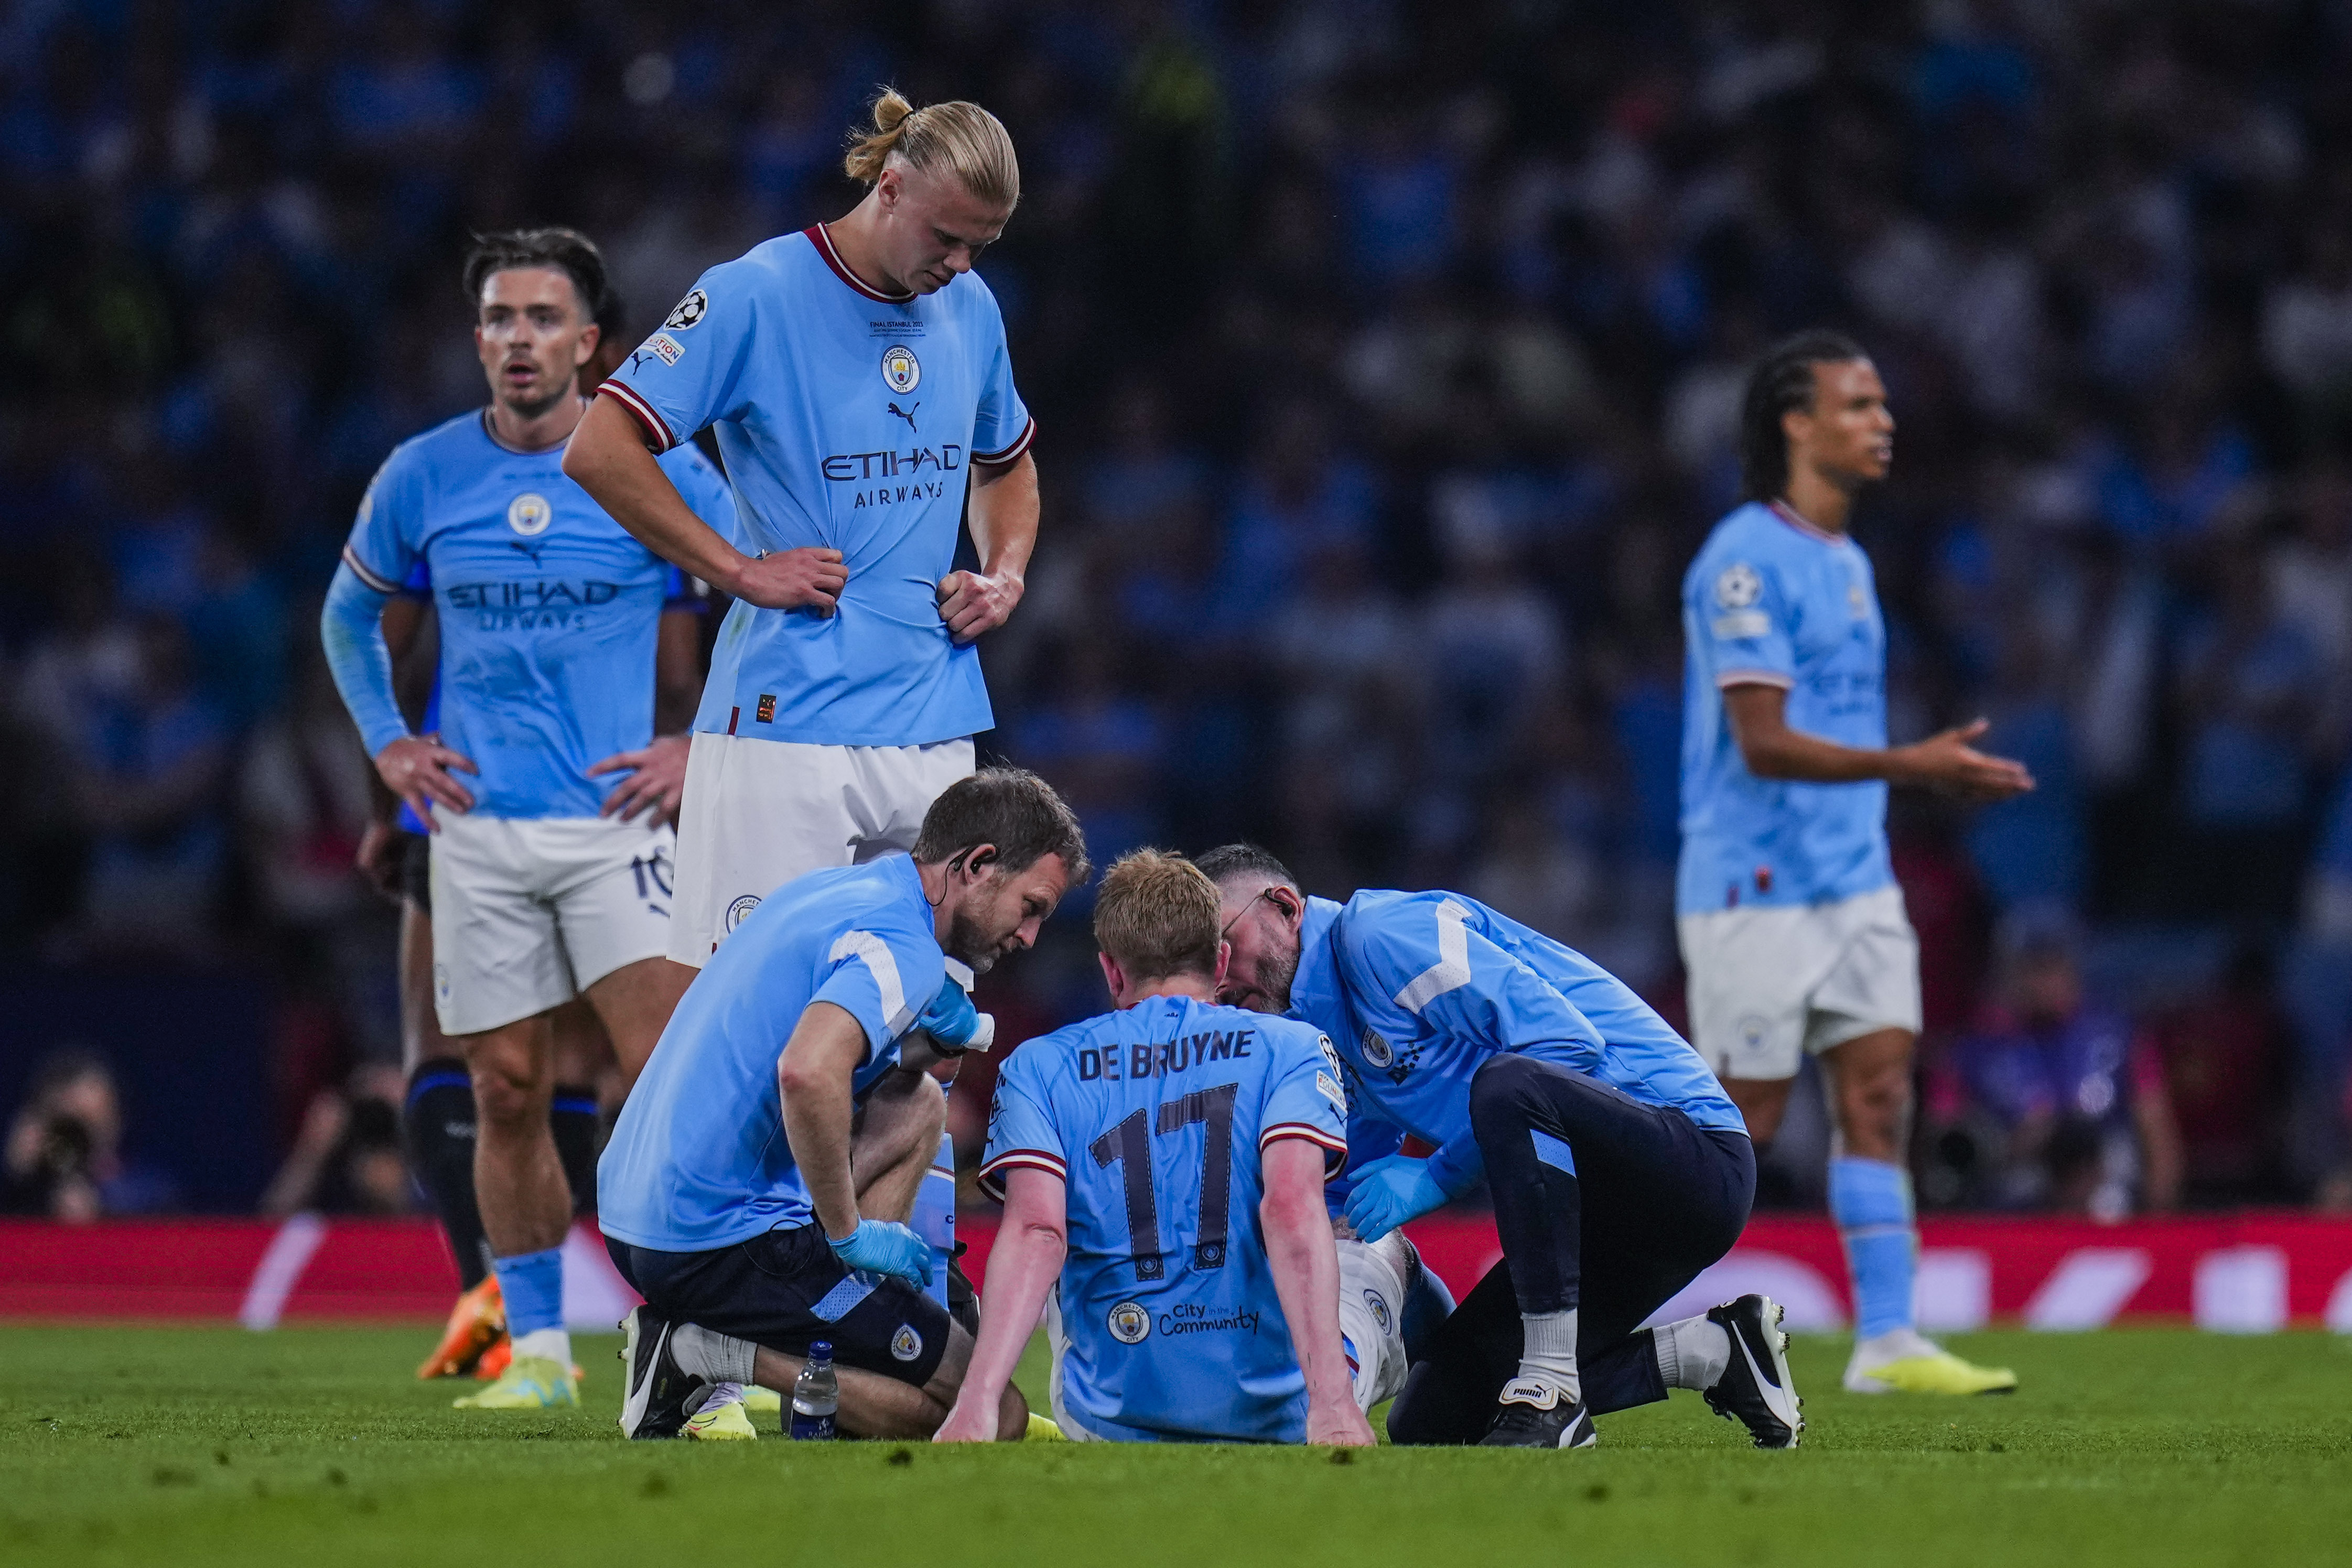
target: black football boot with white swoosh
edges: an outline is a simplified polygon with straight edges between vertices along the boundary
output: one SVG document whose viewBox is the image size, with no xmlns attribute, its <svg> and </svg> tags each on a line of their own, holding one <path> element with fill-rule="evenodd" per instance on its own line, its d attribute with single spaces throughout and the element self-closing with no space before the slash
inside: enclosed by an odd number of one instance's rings
<svg viewBox="0 0 2352 1568">
<path fill-rule="evenodd" d="M 1805 1425 L 1786 1358 L 1788 1336 L 1780 1328 L 1784 1309 L 1766 1296 L 1751 1293 L 1709 1310 L 1705 1316 L 1726 1330 L 1731 1343 L 1727 1371 L 1702 1395 L 1711 1408 L 1726 1419 L 1738 1419 L 1748 1427 L 1758 1448 L 1778 1449 L 1797 1448 Z"/>
<path fill-rule="evenodd" d="M 625 1338 L 620 1355 L 625 1370 L 624 1404 L 618 1425 L 631 1440 L 676 1438 L 713 1384 L 683 1372 L 671 1351 L 674 1325 L 646 1306 L 636 1307 L 620 1324 Z"/>
</svg>

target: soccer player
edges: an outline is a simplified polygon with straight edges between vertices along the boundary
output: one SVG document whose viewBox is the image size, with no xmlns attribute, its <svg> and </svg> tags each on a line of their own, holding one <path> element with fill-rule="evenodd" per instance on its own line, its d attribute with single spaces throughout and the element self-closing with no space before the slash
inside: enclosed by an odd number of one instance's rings
<svg viewBox="0 0 2352 1568">
<path fill-rule="evenodd" d="M 1331 1046 L 1312 1026 L 1213 1004 L 1227 960 L 1215 885 L 1190 862 L 1148 849 L 1123 856 L 1105 877 L 1093 918 L 1103 973 L 1117 1010 L 1030 1041 L 1008 1058 L 999 1075 L 981 1186 L 1006 1206 L 990 1260 L 980 1335 L 961 1396 L 937 1440 L 990 1440 L 1000 1401 L 1049 1295 L 1055 1305 L 1054 1419 L 1071 1440 L 1302 1442 L 1363 1447 L 1375 1441 L 1355 1396 L 1339 1324 L 1339 1265 L 1322 1187 L 1344 1162 L 1346 1102 Z"/>
<path fill-rule="evenodd" d="M 408 1083 L 402 1124 L 410 1169 L 441 1219 L 462 1286 L 438 1344 L 418 1367 L 419 1378 L 467 1376 L 495 1380 L 510 1361 L 511 1342 L 475 1193 L 474 1165 L 478 1122 L 472 1085 L 461 1049 L 438 1029 L 434 998 L 429 838 L 412 809 L 385 792 L 386 810 L 367 829 L 358 852 L 359 864 L 394 901 L 400 912 L 397 966 L 404 1069 Z M 592 1209 L 601 1113 L 596 1082 L 615 1062 L 612 1045 L 592 1005 L 577 998 L 552 1011 L 553 1083 L 549 1124 L 575 1214 Z M 438 730 L 437 649 L 429 573 L 421 559 L 380 622 L 403 693 L 403 713 L 422 706 L 421 734 Z M 656 727 L 666 737 L 679 737 L 689 723 L 699 685 L 699 626 L 708 598 L 673 568 L 656 655 Z M 615 791 L 605 810 L 651 810 L 656 822 L 672 817 L 682 768 L 642 769 L 628 781 L 645 788 L 666 782 L 667 802 Z M 683 740 L 655 742 L 682 764 Z M 411 705 L 409 685 L 428 688 L 421 705 Z"/>
<path fill-rule="evenodd" d="M 1561 1448 L 1591 1446 L 1594 1416 L 1664 1398 L 1671 1386 L 1701 1390 L 1717 1414 L 1743 1421 L 1759 1448 L 1794 1448 L 1803 1428 L 1774 1303 L 1756 1294 L 1651 1331 L 1638 1325 L 1736 1242 L 1752 1202 L 1755 1160 L 1738 1113 L 1694 1051 L 1626 987 L 1581 956 L 1459 894 L 1360 891 L 1345 906 L 1304 895 L 1281 862 L 1253 845 L 1228 845 L 1200 858 L 1218 887 L 1233 956 L 1222 994 L 1239 1006 L 1305 1019 L 1338 1044 L 1354 1114 L 1433 1145 L 1427 1158 L 1394 1153 L 1354 1167 L 1346 1220 L 1368 1242 L 1487 1181 L 1505 1258 L 1442 1323 L 1390 1413 L 1389 1433 L 1398 1442 Z"/>
<path fill-rule="evenodd" d="M 1089 870 L 1078 821 L 1047 784 L 1024 770 L 989 768 L 950 786 L 928 811 L 912 853 L 812 873 L 771 893 L 687 992 L 620 1118 L 599 1166 L 600 1221 L 617 1268 L 648 1302 L 627 1318 L 623 1431 L 635 1439 L 674 1436 L 728 1384 L 789 1391 L 814 1341 L 830 1341 L 840 1377 L 840 1429 L 868 1437 L 929 1436 L 946 1416 L 964 1377 L 972 1338 L 927 1291 L 930 1246 L 905 1223 L 940 1145 L 945 1099 L 925 1068 L 961 1042 L 938 1013 L 970 1004 L 945 967 L 950 956 L 978 971 L 1034 942 L 1041 922 Z M 998 1436 L 1024 1435 L 1026 1406 L 1009 1390 L 995 1407 Z"/>
<path fill-rule="evenodd" d="M 676 742 L 654 742 L 656 650 L 669 571 L 562 474 L 561 448 L 584 411 L 573 376 L 595 348 L 604 268 L 595 246 L 572 230 L 550 229 L 490 235 L 477 244 L 463 269 L 492 402 L 403 444 L 372 481 L 327 600 L 320 632 L 340 688 L 384 782 L 430 829 L 435 1004 L 439 1025 L 464 1054 L 478 1116 L 474 1186 L 512 1342 L 512 1360 L 496 1383 L 459 1405 L 517 1409 L 577 1402 L 562 1316 L 561 1246 L 573 1206 L 549 1124 L 553 1084 L 553 1009 L 583 995 L 602 1019 L 627 1077 L 642 1065 L 682 986 L 664 953 L 674 834 L 666 821 L 680 788 Z M 422 559 L 430 574 L 441 640 L 439 736 L 412 735 L 396 705 L 381 613 Z M 670 457 L 669 470 L 720 528 L 731 527 L 730 494 L 698 453 Z M 616 789 L 601 775 L 628 769 Z"/>
<path fill-rule="evenodd" d="M 1717 524 L 1682 580 L 1686 664 L 1677 913 L 1694 1040 L 1760 1141 L 1775 1135 L 1803 1052 L 1822 1062 L 1835 1134 L 1829 1175 L 1830 1210 L 1845 1241 L 1856 1309 L 1856 1342 L 1843 1381 L 1850 1392 L 1985 1393 L 2014 1388 L 2012 1373 L 1973 1366 L 1919 1336 L 1913 1322 L 1913 1275 L 1917 1241 L 1906 1164 L 1913 1046 L 1922 1020 L 1916 941 L 1892 868 L 1884 819 L 1889 782 L 1932 786 L 1983 800 L 2003 799 L 2033 787 L 2023 766 L 1975 750 L 1985 719 L 1908 746 L 1887 746 L 1884 626 L 1869 559 L 1847 532 L 1856 495 L 1888 474 L 1894 426 L 1881 377 L 1857 343 L 1814 330 L 1776 345 L 1750 374 L 1739 437 L 1746 502 Z"/>
<path fill-rule="evenodd" d="M 619 521 L 660 555 L 733 596 L 691 742 L 669 956 L 698 967 L 762 896 L 811 869 L 865 862 L 909 845 L 932 799 L 974 767 L 971 737 L 993 722 L 973 640 L 1005 620 L 1021 595 L 1039 516 L 1032 422 L 1014 387 L 998 305 L 971 266 L 1008 221 L 1020 194 L 1017 162 L 1003 126 L 978 105 L 950 101 L 918 110 L 886 91 L 845 165 L 869 193 L 845 218 L 771 240 L 708 273 L 607 383 L 572 443 L 565 466 Z M 688 507 L 654 456 L 712 427 L 740 503 L 741 550 Z M 981 570 L 950 570 L 966 507 Z"/>
</svg>

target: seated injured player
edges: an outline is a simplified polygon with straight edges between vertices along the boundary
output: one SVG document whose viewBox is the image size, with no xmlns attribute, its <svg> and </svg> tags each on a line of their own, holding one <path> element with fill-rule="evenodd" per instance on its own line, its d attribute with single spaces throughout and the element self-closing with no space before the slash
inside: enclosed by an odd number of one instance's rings
<svg viewBox="0 0 2352 1568">
<path fill-rule="evenodd" d="M 838 1429 L 856 1437 L 926 1437 L 940 1427 L 963 1383 L 972 1337 L 927 1292 L 933 1251 L 906 1222 L 945 1124 L 943 1097 L 926 1070 L 971 1038 L 973 1015 L 948 960 L 979 970 L 1034 942 L 1041 923 L 1089 871 L 1082 832 L 1071 810 L 1041 779 L 1018 769 L 989 768 L 950 786 L 928 810 L 913 853 L 811 873 L 776 890 L 745 918 L 689 988 L 623 1111 L 599 1167 L 600 1224 L 618 1270 L 647 1302 L 625 1320 L 624 1431 L 633 1438 L 672 1437 L 727 1384 L 790 1391 L 813 1343 L 830 1342 L 839 1378 Z M 993 1406 L 992 1436 L 1023 1437 L 1028 1410 L 1009 1388 Z"/>
<path fill-rule="evenodd" d="M 1071 1440 L 1305 1442 L 1360 1447 L 1373 1442 L 1341 1340 L 1341 1266 L 1322 1189 L 1345 1158 L 1345 1102 L 1330 1043 L 1311 1025 L 1213 1004 L 1227 960 L 1215 885 L 1187 860 L 1148 849 L 1123 857 L 1106 876 L 1094 914 L 1101 966 L 1116 1010 L 1029 1041 L 1007 1058 L 999 1077 L 981 1185 L 1006 1205 L 988 1263 L 979 1339 L 961 1397 L 937 1441 L 986 1440 L 999 1434 L 1014 1367 L 1045 1312 L 1054 1354 L 1052 1410 Z M 1402 1314 L 1402 1281 L 1393 1281 L 1391 1322 Z"/>
</svg>

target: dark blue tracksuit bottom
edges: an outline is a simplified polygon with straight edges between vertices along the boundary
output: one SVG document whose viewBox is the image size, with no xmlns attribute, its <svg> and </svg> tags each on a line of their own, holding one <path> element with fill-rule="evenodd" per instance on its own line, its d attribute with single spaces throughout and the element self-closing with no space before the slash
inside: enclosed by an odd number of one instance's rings
<svg viewBox="0 0 2352 1568">
<path fill-rule="evenodd" d="M 1446 1319 L 1391 1411 L 1388 1431 L 1396 1443 L 1475 1443 L 1488 1428 L 1502 1385 L 1516 1375 L 1522 1346 L 1520 1315 L 1578 1309 L 1582 1397 L 1595 1415 L 1663 1399 L 1666 1391 L 1643 1320 L 1731 1249 L 1747 1223 L 1756 1185 L 1753 1147 L 1744 1132 L 1700 1128 L 1680 1111 L 1644 1104 L 1605 1084 L 1528 1057 L 1503 1053 L 1481 1065 L 1469 1090 L 1472 1129 L 1481 1149 L 1505 1257 Z"/>
</svg>

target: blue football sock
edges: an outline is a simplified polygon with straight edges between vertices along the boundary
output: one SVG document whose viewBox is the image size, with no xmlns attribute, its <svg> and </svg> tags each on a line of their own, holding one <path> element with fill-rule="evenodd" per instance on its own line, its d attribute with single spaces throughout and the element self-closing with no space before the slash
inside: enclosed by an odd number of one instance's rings
<svg viewBox="0 0 2352 1568">
<path fill-rule="evenodd" d="M 557 1248 L 536 1252 L 493 1259 L 493 1269 L 499 1280 L 510 1335 L 517 1340 L 532 1332 L 563 1327 L 562 1250 Z"/>
<path fill-rule="evenodd" d="M 1916 1239 L 1909 1182 L 1904 1169 L 1887 1162 L 1851 1157 L 1832 1158 L 1828 1168 L 1830 1209 L 1843 1239 L 1853 1285 L 1857 1340 L 1865 1340 L 1914 1325 L 1913 1288 L 1916 1252 Z"/>
</svg>

